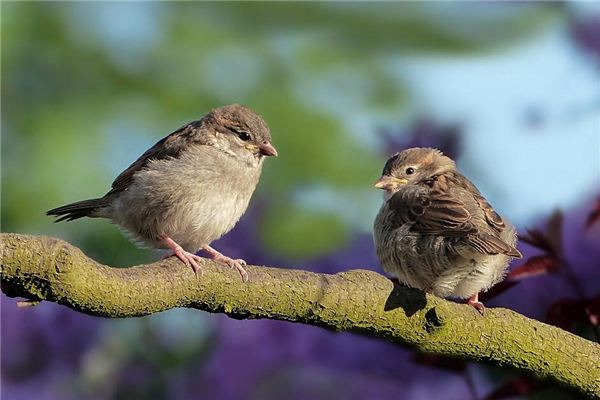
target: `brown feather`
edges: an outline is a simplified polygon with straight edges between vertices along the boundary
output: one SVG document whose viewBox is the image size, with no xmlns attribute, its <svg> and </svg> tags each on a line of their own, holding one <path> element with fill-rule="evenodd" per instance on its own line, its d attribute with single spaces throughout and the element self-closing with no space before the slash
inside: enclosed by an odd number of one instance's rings
<svg viewBox="0 0 600 400">
<path fill-rule="evenodd" d="M 390 206 L 395 211 L 398 224 L 412 223 L 411 230 L 419 233 L 452 237 L 464 237 L 467 243 L 482 254 L 504 254 L 514 257 L 521 258 L 521 253 L 513 247 L 509 245 L 497 236 L 505 227 L 503 220 L 492 208 L 471 182 L 457 172 L 447 172 L 430 178 L 421 186 L 415 185 L 420 189 L 398 191 L 390 200 Z M 458 194 L 465 196 L 471 196 L 471 202 L 482 212 L 489 229 L 478 227 L 473 218 L 474 216 L 465 202 L 468 198 L 461 199 Z"/>
<path fill-rule="evenodd" d="M 465 177 L 457 172 L 456 173 L 448 174 L 448 179 L 454 184 L 463 188 L 472 194 L 479 207 L 483 211 L 487 224 L 498 232 L 500 232 L 504 230 L 506 226 L 502 218 L 493 208 L 481 194 L 474 184 Z"/>
<path fill-rule="evenodd" d="M 423 188 L 418 188 L 421 190 L 403 191 L 397 193 L 389 200 L 391 208 L 395 211 L 399 225 L 408 222 L 413 222 L 411 230 L 429 234 L 440 234 L 452 236 L 461 235 L 472 232 L 476 229 L 471 222 L 471 217 L 464 204 L 446 194 L 436 191 L 430 191 Z"/>
<path fill-rule="evenodd" d="M 495 236 L 485 233 L 478 233 L 476 234 L 467 236 L 468 243 L 478 250 L 480 252 L 484 254 L 503 254 L 517 258 L 522 258 L 521 253 L 516 249 Z"/>
</svg>

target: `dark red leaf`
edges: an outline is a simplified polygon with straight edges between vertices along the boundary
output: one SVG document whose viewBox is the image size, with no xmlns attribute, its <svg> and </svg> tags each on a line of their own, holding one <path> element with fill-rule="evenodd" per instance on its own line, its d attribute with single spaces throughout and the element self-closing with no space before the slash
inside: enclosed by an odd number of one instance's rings
<svg viewBox="0 0 600 400">
<path fill-rule="evenodd" d="M 526 230 L 527 233 L 524 235 L 519 235 L 519 239 L 522 241 L 540 249 L 550 254 L 556 254 L 556 250 L 554 248 L 552 244 L 544 234 L 538 230 L 532 229 L 534 230 Z"/>
<path fill-rule="evenodd" d="M 562 299 L 552 304 L 549 308 L 546 315 L 546 322 L 552 325 L 557 326 L 569 331 L 573 331 L 576 323 L 589 324 L 596 327 L 600 322 L 600 295 L 593 298 L 585 300 L 567 299 Z"/>
<path fill-rule="evenodd" d="M 587 220 L 586 221 L 586 229 L 589 228 L 600 220 L 600 199 L 598 199 L 593 209 L 588 216 Z"/>
<path fill-rule="evenodd" d="M 463 372 L 466 368 L 466 364 L 464 361 L 457 359 L 432 354 L 418 353 L 414 353 L 416 354 L 412 357 L 413 361 L 419 364 L 435 368 L 442 369 L 455 372 Z"/>
<path fill-rule="evenodd" d="M 531 378 L 523 376 L 520 376 L 509 380 L 497 388 L 485 397 L 484 400 L 497 400 L 516 397 L 519 396 L 524 396 L 533 393 L 540 386 L 539 382 L 535 381 Z"/>
<path fill-rule="evenodd" d="M 486 292 L 479 294 L 479 300 L 484 303 L 496 297 L 512 287 L 518 284 L 520 282 L 517 280 L 504 280 L 496 285 Z"/>
<path fill-rule="evenodd" d="M 551 246 L 554 251 L 552 254 L 557 255 L 557 258 L 562 258 L 563 253 L 562 248 L 562 238 L 563 216 L 561 210 L 556 210 L 552 215 L 548 221 L 546 229 L 546 237 Z"/>
<path fill-rule="evenodd" d="M 555 272 L 559 270 L 561 262 L 552 255 L 539 255 L 530 258 L 524 263 L 514 268 L 508 273 L 508 277 L 514 280 L 520 280 L 529 277 L 545 274 L 549 272 Z"/>
<path fill-rule="evenodd" d="M 561 328 L 568 331 L 573 331 L 576 320 L 581 320 L 582 317 L 585 318 L 582 302 L 574 299 L 561 299 L 552 304 L 549 308 L 546 315 L 546 322 L 550 324 Z"/>
</svg>

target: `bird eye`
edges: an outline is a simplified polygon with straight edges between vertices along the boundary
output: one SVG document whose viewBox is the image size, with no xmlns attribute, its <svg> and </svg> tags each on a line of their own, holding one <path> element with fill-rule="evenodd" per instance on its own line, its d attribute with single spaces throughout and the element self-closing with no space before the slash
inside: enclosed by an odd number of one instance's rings
<svg viewBox="0 0 600 400">
<path fill-rule="evenodd" d="M 414 173 L 415 171 L 415 169 L 411 167 L 410 167 L 406 169 L 405 172 L 408 175 L 410 175 Z"/>
<path fill-rule="evenodd" d="M 241 132 L 237 132 L 238 137 L 243 141 L 247 141 L 251 138 L 249 133 L 240 131 Z"/>
</svg>

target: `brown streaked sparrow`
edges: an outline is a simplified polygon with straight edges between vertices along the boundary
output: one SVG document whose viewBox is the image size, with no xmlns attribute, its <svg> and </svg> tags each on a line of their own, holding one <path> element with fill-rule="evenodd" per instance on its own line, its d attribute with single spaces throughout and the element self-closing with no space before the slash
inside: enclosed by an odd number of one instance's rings
<svg viewBox="0 0 600 400">
<path fill-rule="evenodd" d="M 80 201 L 50 210 L 46 214 L 59 217 L 57 221 L 77 219 L 83 217 L 100 217 L 112 220 L 137 244 L 152 248 L 167 249 L 197 273 L 202 258 L 193 253 L 203 248 L 211 258 L 238 270 L 244 281 L 248 279 L 244 260 L 229 258 L 211 247 L 211 243 L 232 229 L 245 211 L 258 182 L 265 156 L 277 156 L 277 152 L 271 143 L 270 131 L 264 120 L 252 110 L 240 105 L 234 104 L 214 109 L 200 120 L 187 124 L 160 140 L 133 163 L 115 179 L 109 192 L 101 198 Z"/>
<path fill-rule="evenodd" d="M 457 171 L 454 161 L 437 150 L 429 148 L 410 148 L 394 155 L 386 163 L 381 177 L 374 186 L 384 190 L 384 201 L 374 223 L 374 238 L 377 254 L 383 269 L 408 286 L 426 291 L 442 297 L 468 298 L 468 302 L 483 314 L 484 306 L 478 300 L 478 295 L 503 279 L 508 265 L 512 258 L 520 258 L 521 254 L 515 247 L 517 241 L 515 228 L 497 213 L 469 180 Z"/>
</svg>

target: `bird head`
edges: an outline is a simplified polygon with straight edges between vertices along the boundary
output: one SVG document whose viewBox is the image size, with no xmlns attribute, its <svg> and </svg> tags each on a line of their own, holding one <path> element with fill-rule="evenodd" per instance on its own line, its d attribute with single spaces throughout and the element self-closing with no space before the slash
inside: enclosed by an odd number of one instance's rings
<svg viewBox="0 0 600 400">
<path fill-rule="evenodd" d="M 260 161 L 265 157 L 278 155 L 277 151 L 273 145 L 269 129 L 265 121 L 256 113 L 252 110 L 244 106 L 237 104 L 233 104 L 213 109 L 204 119 L 204 123 L 210 126 L 214 129 L 215 139 L 213 145 L 234 156 L 246 160 Z"/>
<path fill-rule="evenodd" d="M 449 171 L 455 170 L 455 162 L 438 150 L 431 148 L 411 148 L 397 153 L 387 160 L 380 178 L 375 182 L 374 186 L 385 191 L 388 196 L 391 196 L 404 186 L 410 184 L 417 184 L 426 180 L 436 175 Z"/>
</svg>

